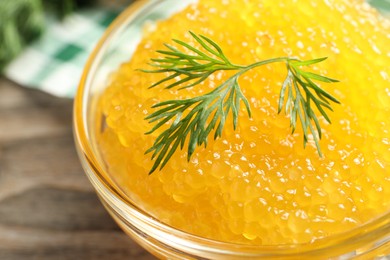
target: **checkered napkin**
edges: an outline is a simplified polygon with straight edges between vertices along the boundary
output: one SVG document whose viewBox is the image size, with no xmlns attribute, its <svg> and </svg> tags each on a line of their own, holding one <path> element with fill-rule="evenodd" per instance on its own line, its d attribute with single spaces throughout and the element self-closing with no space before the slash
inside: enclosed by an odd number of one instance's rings
<svg viewBox="0 0 390 260">
<path fill-rule="evenodd" d="M 15 59 L 6 67 L 4 72 L 5 76 L 18 83 L 24 86 L 40 89 L 57 96 L 66 97 L 73 97 L 80 79 L 84 65 L 91 51 L 107 27 L 113 20 L 118 15 L 119 11 L 100 9 L 90 9 L 74 13 L 61 22 L 53 18 L 47 18 L 49 26 L 41 38 L 30 45 Z"/>
<path fill-rule="evenodd" d="M 57 96 L 66 97 L 73 97 L 80 79 L 84 65 L 90 53 L 106 28 L 117 15 L 120 11 L 109 11 L 102 9 L 96 9 L 75 13 L 68 17 L 63 22 L 55 22 L 55 19 L 51 19 L 51 24 L 45 34 L 36 42 L 26 48 L 25 51 L 14 60 L 6 67 L 4 72 L 7 77 L 24 86 L 35 88 L 45 91 Z M 390 14 L 390 0 L 366 0 L 371 4 L 376 7 L 386 15 Z M 127 0 L 127 4 L 133 1 Z"/>
</svg>

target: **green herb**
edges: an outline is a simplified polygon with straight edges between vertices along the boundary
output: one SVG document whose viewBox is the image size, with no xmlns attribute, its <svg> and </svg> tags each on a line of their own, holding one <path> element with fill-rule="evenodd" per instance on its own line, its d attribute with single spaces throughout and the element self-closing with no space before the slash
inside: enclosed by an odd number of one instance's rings
<svg viewBox="0 0 390 260">
<path fill-rule="evenodd" d="M 191 36 L 201 45 L 202 49 L 198 49 L 180 40 L 173 40 L 176 44 L 186 51 L 186 53 L 171 45 L 165 44 L 167 49 L 156 51 L 166 57 L 159 59 L 153 59 L 150 65 L 157 68 L 152 70 L 141 70 L 147 73 L 165 73 L 169 75 L 154 84 L 150 88 L 162 85 L 167 89 L 175 88 L 182 89 L 196 86 L 217 71 L 224 70 L 234 70 L 238 72 L 210 92 L 203 95 L 188 99 L 163 101 L 151 107 L 158 110 L 146 117 L 149 122 L 155 124 L 153 128 L 145 134 L 150 134 L 161 128 L 166 126 L 146 153 L 152 153 L 152 160 L 155 160 L 149 174 L 153 173 L 158 168 L 162 169 L 178 148 L 183 149 L 188 138 L 188 159 L 189 161 L 197 146 L 207 145 L 208 136 L 214 130 L 214 139 L 221 137 L 227 116 L 231 113 L 233 118 L 233 128 L 237 128 L 240 103 L 244 104 L 250 118 L 251 110 L 248 100 L 244 95 L 240 87 L 238 79 L 241 75 L 254 68 L 267 64 L 279 62 L 285 63 L 287 68 L 287 75 L 282 85 L 278 105 L 278 114 L 282 111 L 285 105 L 285 112 L 289 114 L 292 133 L 296 130 L 297 121 L 300 121 L 304 136 L 303 141 L 305 147 L 311 133 L 315 142 L 319 155 L 322 156 L 319 141 L 322 135 L 319 120 L 313 109 L 314 106 L 327 122 L 331 123 L 326 109 L 332 110 L 330 102 L 339 103 L 337 99 L 317 85 L 314 81 L 330 83 L 336 80 L 310 72 L 303 71 L 301 67 L 309 66 L 323 61 L 327 58 L 322 58 L 304 61 L 289 57 L 281 57 L 260 61 L 247 66 L 237 65 L 230 62 L 219 45 L 207 37 L 190 32 Z"/>
</svg>

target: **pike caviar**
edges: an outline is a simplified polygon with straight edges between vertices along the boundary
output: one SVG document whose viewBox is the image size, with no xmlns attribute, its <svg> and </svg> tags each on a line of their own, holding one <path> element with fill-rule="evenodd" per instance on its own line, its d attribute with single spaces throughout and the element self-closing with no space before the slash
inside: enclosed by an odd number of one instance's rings
<svg viewBox="0 0 390 260">
<path fill-rule="evenodd" d="M 105 116 L 105 128 L 98 135 L 98 142 L 109 173 L 120 188 L 138 205 L 159 220 L 181 230 L 212 239 L 246 244 L 269 245 L 303 243 L 350 230 L 389 211 L 390 205 L 390 22 L 362 1 L 356 0 L 249 0 L 201 0 L 183 11 L 144 29 L 144 37 L 130 61 L 124 64 L 113 74 L 108 87 L 101 96 L 98 106 Z M 148 69 L 149 59 L 162 57 L 154 51 L 164 49 L 163 43 L 172 43 L 171 38 L 180 39 L 198 47 L 188 32 L 189 30 L 209 37 L 219 44 L 233 63 L 246 65 L 261 60 L 283 56 L 297 57 L 303 60 L 324 57 L 329 59 L 307 69 L 322 75 L 338 79 L 340 83 L 320 85 L 341 101 L 341 105 L 333 104 L 334 112 L 328 112 L 333 124 L 327 124 L 322 117 L 323 136 L 320 143 L 324 156 L 320 158 L 312 139 L 304 149 L 302 128 L 291 133 L 289 116 L 277 113 L 278 95 L 287 72 L 284 64 L 273 64 L 251 70 L 240 78 L 239 83 L 252 108 L 252 119 L 241 106 L 237 130 L 233 131 L 231 115 L 226 123 L 222 137 L 214 141 L 211 135 L 207 147 L 197 147 L 189 163 L 185 149 L 176 152 L 162 171 L 147 175 L 153 164 L 149 155 L 144 154 L 160 132 L 144 135 L 153 125 L 143 119 L 155 110 L 150 107 L 160 101 L 193 97 L 209 91 L 227 79 L 231 72 L 218 72 L 200 85 L 186 90 L 167 90 L 162 87 L 147 88 L 167 75 L 142 73 L 136 69 Z"/>
</svg>

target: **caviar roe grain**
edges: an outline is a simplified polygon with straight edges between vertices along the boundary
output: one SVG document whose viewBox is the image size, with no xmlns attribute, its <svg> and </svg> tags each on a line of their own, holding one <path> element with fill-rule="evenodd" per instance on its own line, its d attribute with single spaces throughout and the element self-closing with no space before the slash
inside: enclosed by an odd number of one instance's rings
<svg viewBox="0 0 390 260">
<path fill-rule="evenodd" d="M 163 222 L 185 231 L 213 239 L 240 243 L 269 245 L 308 242 L 352 229 L 390 210 L 390 48 L 390 22 L 360 0 L 287 0 L 283 1 L 265 0 L 203 0 L 165 21 L 158 22 L 155 30 L 145 30 L 145 36 L 131 60 L 120 67 L 112 76 L 112 80 L 98 103 L 106 118 L 106 128 L 97 138 L 110 173 L 121 188 L 139 205 Z M 231 119 L 226 125 L 221 139 L 209 140 L 208 148 L 198 147 L 189 163 L 186 159 L 186 151 L 178 151 L 162 171 L 147 175 L 153 163 L 144 153 L 152 144 L 158 134 L 144 135 L 152 127 L 143 118 L 153 111 L 150 107 L 159 101 L 192 97 L 210 90 L 225 80 L 230 75 L 225 72 L 218 72 L 203 84 L 188 90 L 165 90 L 161 88 L 147 89 L 165 75 L 145 74 L 135 69 L 146 68 L 149 60 L 158 57 L 155 51 L 175 37 L 197 46 L 187 30 L 208 36 L 220 44 L 228 57 L 237 64 L 248 64 L 265 59 L 282 56 L 294 56 L 304 60 L 328 56 L 327 61 L 313 67 L 314 71 L 326 76 L 339 79 L 340 83 L 322 85 L 325 89 L 340 100 L 342 104 L 333 106 L 334 112 L 330 114 L 332 121 L 331 126 L 322 119 L 323 137 L 320 143 L 325 157 L 319 158 L 312 140 L 304 150 L 301 128 L 291 135 L 289 124 L 290 120 L 285 114 L 277 114 L 278 93 L 286 72 L 285 65 L 275 64 L 252 70 L 240 78 L 241 87 L 250 101 L 253 116 L 250 120 L 242 107 L 237 131 L 233 131 Z"/>
</svg>

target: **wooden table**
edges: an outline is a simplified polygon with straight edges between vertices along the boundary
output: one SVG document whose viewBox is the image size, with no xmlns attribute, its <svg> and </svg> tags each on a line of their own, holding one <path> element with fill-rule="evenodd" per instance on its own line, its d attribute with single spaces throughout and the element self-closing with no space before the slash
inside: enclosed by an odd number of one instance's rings
<svg viewBox="0 0 390 260">
<path fill-rule="evenodd" d="M 118 259 L 154 259 L 151 255 L 137 245 L 121 231 L 106 212 L 82 170 L 74 146 L 72 131 L 72 100 L 56 98 L 42 92 L 26 89 L 0 77 L 0 259 Z"/>
</svg>

